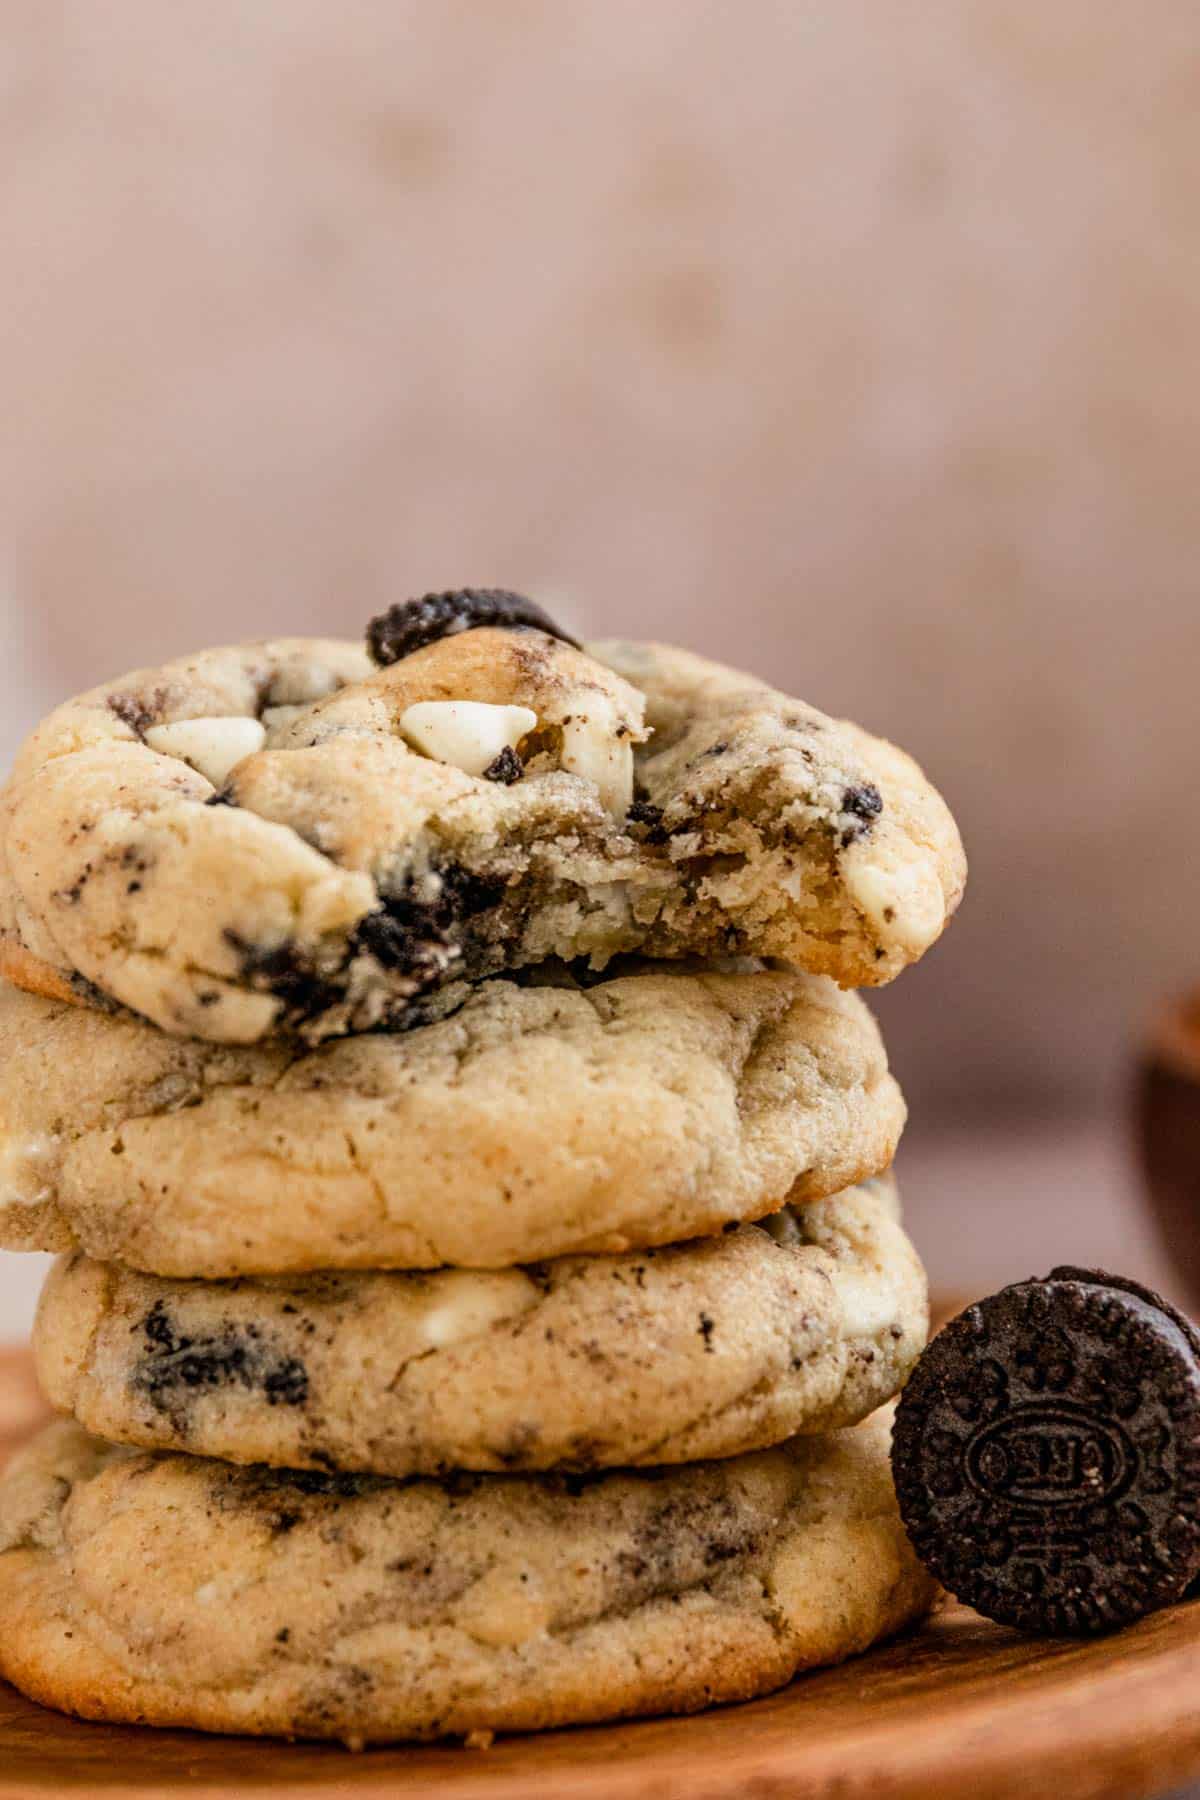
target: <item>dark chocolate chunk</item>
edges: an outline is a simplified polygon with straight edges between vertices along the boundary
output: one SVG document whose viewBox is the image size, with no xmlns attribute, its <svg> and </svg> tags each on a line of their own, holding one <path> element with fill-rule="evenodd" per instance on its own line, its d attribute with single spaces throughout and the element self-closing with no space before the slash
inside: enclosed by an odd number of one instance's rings
<svg viewBox="0 0 1200 1800">
<path fill-rule="evenodd" d="M 1043 1279 L 1019 1283 L 970 1308 L 932 1339 L 901 1398 L 894 1427 L 892 1461 L 901 1514 L 918 1555 L 952 1593 L 992 1619 L 1035 1633 L 1079 1635 L 1107 1631 L 1180 1598 L 1200 1571 L 1200 1333 L 1159 1296 L 1123 1278 L 1062 1266 Z"/>
<path fill-rule="evenodd" d="M 524 766 L 516 751 L 509 746 L 505 746 L 483 772 L 484 779 L 508 785 L 512 785 L 521 779 L 524 772 Z"/>
<path fill-rule="evenodd" d="M 378 665 L 389 665 L 436 641 L 459 632 L 485 626 L 519 629 L 537 629 L 579 649 L 578 641 L 561 628 L 536 602 L 509 590 L 466 588 L 429 594 L 393 605 L 383 614 L 371 620 L 367 629 L 367 647 L 372 658 Z"/>
</svg>

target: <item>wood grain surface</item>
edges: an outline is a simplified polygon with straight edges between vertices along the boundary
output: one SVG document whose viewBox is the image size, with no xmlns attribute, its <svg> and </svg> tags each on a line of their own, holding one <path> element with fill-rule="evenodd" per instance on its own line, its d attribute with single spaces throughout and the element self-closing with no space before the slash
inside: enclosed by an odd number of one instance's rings
<svg viewBox="0 0 1200 1800">
<path fill-rule="evenodd" d="M 803 1678 L 775 1697 L 685 1720 L 658 1720 L 500 1740 L 487 1753 L 437 1747 L 348 1753 L 338 1748 L 89 1725 L 46 1712 L 0 1683 L 0 1800 L 27 1800 L 59 1790 L 99 1793 L 111 1800 L 179 1793 L 193 1800 L 224 1800 L 274 1789 L 322 1800 L 366 1800 L 400 1793 L 413 1800 L 702 1800 L 1009 1800 L 1147 1800 L 1200 1774 L 1200 1605 L 1171 1608 L 1112 1638 L 1077 1643 L 1027 1640 L 951 1604 L 925 1626 L 842 1668 Z M 0 1352 L 0 1461 L 36 1425 L 43 1412 L 25 1356 Z"/>
</svg>

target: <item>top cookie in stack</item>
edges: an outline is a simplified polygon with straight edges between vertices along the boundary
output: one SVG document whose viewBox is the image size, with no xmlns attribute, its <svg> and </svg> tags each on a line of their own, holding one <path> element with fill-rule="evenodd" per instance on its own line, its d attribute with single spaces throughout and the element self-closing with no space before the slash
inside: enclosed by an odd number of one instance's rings
<svg viewBox="0 0 1200 1800">
<path fill-rule="evenodd" d="M 168 1032 L 243 1045 L 286 1031 L 309 1039 L 412 1023 L 453 1002 L 449 987 L 558 958 L 602 966 L 616 954 L 773 957 L 853 987 L 887 982 L 934 943 L 961 896 L 966 865 L 952 817 L 914 763 L 891 746 L 745 677 L 677 650 L 612 643 L 580 651 L 526 600 L 474 590 L 409 603 L 372 624 L 368 651 L 335 641 L 285 640 L 210 652 L 96 688 L 53 713 L 20 751 L 0 818 L 0 973 L 36 992 L 128 1007 Z"/>
<path fill-rule="evenodd" d="M 393 607 L 358 646 L 298 639 L 209 652 L 97 688 L 53 713 L 21 751 L 0 820 L 0 1112 L 6 1135 L 0 1247 L 62 1250 L 38 1313 L 38 1368 L 50 1399 L 78 1422 L 50 1430 L 0 1484 L 0 1667 L 33 1695 L 88 1716 L 365 1740 L 548 1725 L 741 1698 L 859 1649 L 916 1614 L 932 1594 L 898 1524 L 879 1409 L 902 1385 L 928 1329 L 924 1281 L 887 1174 L 905 1116 L 874 1022 L 850 987 L 887 981 L 934 942 L 961 896 L 965 862 L 951 815 L 909 758 L 857 729 L 683 651 L 619 644 L 581 648 L 527 599 L 467 589 Z"/>
</svg>

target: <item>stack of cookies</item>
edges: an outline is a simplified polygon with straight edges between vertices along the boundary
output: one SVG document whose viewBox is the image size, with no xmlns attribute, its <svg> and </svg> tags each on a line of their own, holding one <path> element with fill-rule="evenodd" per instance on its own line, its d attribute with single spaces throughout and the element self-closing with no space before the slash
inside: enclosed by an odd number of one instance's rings
<svg viewBox="0 0 1200 1800">
<path fill-rule="evenodd" d="M 92 1718 L 364 1742 L 533 1728 L 744 1699 L 867 1646 L 925 1609 L 933 1592 L 900 1527 L 888 1470 L 888 1407 L 926 1340 L 925 1276 L 901 1227 L 890 1167 L 905 1113 L 873 1020 L 851 988 L 889 980 L 934 942 L 962 893 L 963 851 L 946 806 L 902 753 L 756 681 L 677 650 L 620 643 L 581 648 L 529 600 L 496 590 L 462 590 L 392 607 L 359 644 L 292 639 L 214 651 L 112 682 L 59 708 L 20 752 L 0 817 L 0 1113 L 4 1128 L 0 1247 L 59 1251 L 35 1327 L 40 1380 L 66 1420 L 48 1428 L 0 1479 L 0 1670 L 35 1699 Z"/>
</svg>

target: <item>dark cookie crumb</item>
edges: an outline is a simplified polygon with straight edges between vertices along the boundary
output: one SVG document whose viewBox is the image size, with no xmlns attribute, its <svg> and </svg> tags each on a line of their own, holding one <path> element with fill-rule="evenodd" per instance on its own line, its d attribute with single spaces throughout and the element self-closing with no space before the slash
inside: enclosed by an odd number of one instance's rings
<svg viewBox="0 0 1200 1800">
<path fill-rule="evenodd" d="M 507 785 L 511 785 L 519 781 L 524 773 L 524 766 L 516 751 L 507 745 L 483 772 L 483 779 Z"/>
<path fill-rule="evenodd" d="M 510 590 L 466 588 L 432 593 L 391 606 L 385 613 L 371 620 L 367 629 L 367 646 L 372 659 L 380 666 L 391 665 L 425 646 L 462 631 L 487 626 L 517 629 L 537 629 L 579 649 L 578 641 L 563 630 L 536 602 Z"/>
</svg>

